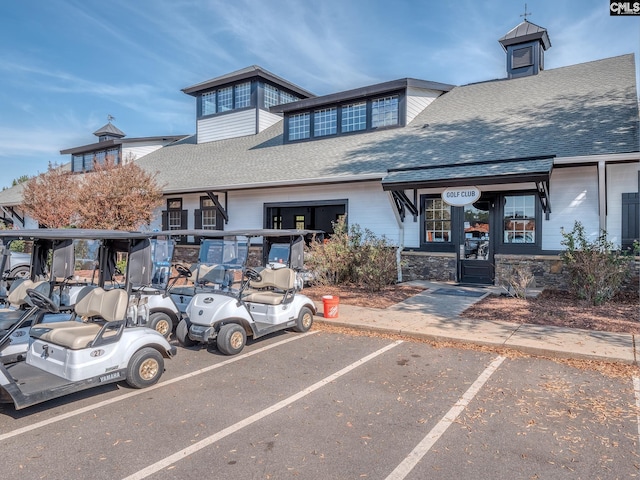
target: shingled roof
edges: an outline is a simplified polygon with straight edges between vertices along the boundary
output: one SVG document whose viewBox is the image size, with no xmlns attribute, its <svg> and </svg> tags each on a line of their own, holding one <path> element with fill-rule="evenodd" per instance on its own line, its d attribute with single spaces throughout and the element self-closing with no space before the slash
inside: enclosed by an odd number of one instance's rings
<svg viewBox="0 0 640 480">
<path fill-rule="evenodd" d="M 456 87 L 436 99 L 407 126 L 403 128 L 296 143 L 283 144 L 282 121 L 257 135 L 199 144 L 185 141 L 162 148 L 139 159 L 138 163 L 144 168 L 159 172 L 158 179 L 168 193 L 254 188 L 267 186 L 346 182 L 364 179 L 382 179 L 389 169 L 462 164 L 544 156 L 568 157 L 639 152 L 638 112 L 634 57 L 630 54 L 581 64 L 543 71 L 534 76 L 485 82 Z"/>
</svg>

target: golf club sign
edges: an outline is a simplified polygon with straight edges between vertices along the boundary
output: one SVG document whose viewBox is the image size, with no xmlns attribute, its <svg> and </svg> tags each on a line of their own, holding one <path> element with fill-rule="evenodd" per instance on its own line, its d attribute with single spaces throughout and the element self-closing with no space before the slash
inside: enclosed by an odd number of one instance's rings
<svg viewBox="0 0 640 480">
<path fill-rule="evenodd" d="M 479 200 L 481 193 L 477 187 L 473 186 L 466 186 L 464 187 L 450 187 L 445 189 L 442 193 L 442 198 L 444 202 L 452 206 L 462 206 L 472 204 Z"/>
</svg>

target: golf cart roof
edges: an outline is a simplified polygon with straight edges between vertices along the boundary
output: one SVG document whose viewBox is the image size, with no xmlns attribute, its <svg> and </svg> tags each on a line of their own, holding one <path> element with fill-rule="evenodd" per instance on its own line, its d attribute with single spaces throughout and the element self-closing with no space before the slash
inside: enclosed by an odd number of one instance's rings
<svg viewBox="0 0 640 480">
<path fill-rule="evenodd" d="M 121 240 L 150 238 L 154 234 L 149 232 L 89 229 L 22 229 L 18 230 L 0 230 L 0 239 L 19 240 L 30 240 L 39 239 L 52 240 L 75 239 L 98 239 Z"/>
<path fill-rule="evenodd" d="M 155 233 L 154 235 L 175 237 L 178 236 L 194 236 L 206 238 L 218 238 L 238 236 L 251 237 L 282 237 L 289 236 L 293 237 L 300 236 L 325 234 L 320 230 L 294 229 L 259 229 L 237 230 L 213 230 L 191 229 L 182 229 L 180 230 L 167 230 Z"/>
</svg>

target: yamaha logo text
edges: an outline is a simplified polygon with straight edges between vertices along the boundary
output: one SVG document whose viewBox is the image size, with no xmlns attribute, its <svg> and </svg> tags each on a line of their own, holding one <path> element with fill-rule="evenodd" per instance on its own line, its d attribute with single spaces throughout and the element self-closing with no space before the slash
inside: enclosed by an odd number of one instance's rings
<svg viewBox="0 0 640 480">
<path fill-rule="evenodd" d="M 633 1 L 635 2 L 627 1 L 625 2 L 610 0 L 610 16 L 633 15 L 640 16 L 640 1 Z"/>
</svg>

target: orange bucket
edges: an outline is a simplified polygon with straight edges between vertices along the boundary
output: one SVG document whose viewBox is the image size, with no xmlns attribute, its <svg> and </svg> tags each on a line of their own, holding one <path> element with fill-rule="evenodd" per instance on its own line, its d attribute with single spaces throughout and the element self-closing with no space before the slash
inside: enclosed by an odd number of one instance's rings
<svg viewBox="0 0 640 480">
<path fill-rule="evenodd" d="M 324 318 L 337 318 L 339 309 L 339 297 L 331 295 L 326 295 L 322 297 L 323 303 L 323 312 Z"/>
</svg>

